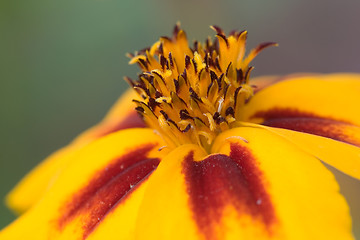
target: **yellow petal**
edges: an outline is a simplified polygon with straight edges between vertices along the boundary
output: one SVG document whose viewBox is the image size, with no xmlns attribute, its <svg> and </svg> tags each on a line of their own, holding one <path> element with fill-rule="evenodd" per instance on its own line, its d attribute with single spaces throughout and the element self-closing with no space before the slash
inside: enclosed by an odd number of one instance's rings
<svg viewBox="0 0 360 240">
<path fill-rule="evenodd" d="M 260 128 L 244 127 L 230 130 L 220 135 L 214 144 L 213 151 L 227 154 L 238 151 L 239 163 L 245 176 L 249 178 L 248 185 L 254 197 L 253 201 L 257 201 L 256 196 L 262 194 L 257 185 L 251 182 L 257 177 L 265 187 L 268 198 L 273 207 L 274 219 L 272 224 L 266 228 L 269 235 L 251 239 L 353 239 L 351 232 L 351 221 L 348 208 L 344 199 L 339 193 L 339 188 L 334 177 L 316 158 L 312 157 L 277 135 Z M 255 228 L 254 232 L 263 225 L 255 220 L 245 230 Z M 226 220 L 234 226 L 237 218 Z M 263 209 L 259 206 L 259 212 L 263 215 L 267 208 Z M 266 198 L 261 198 L 261 204 L 266 204 Z"/>
<path fill-rule="evenodd" d="M 316 158 L 307 154 L 279 136 L 263 129 L 247 127 L 243 127 L 227 131 L 218 136 L 213 146 L 212 155 L 205 155 L 196 145 L 182 145 L 165 157 L 149 181 L 139 212 L 135 239 L 323 239 L 352 239 L 351 228 L 351 222 L 347 205 L 344 199 L 339 193 L 339 189 L 334 177 Z"/>
<path fill-rule="evenodd" d="M 56 179 L 58 175 L 62 170 L 68 163 L 71 158 L 72 154 L 76 152 L 79 148 L 69 146 L 55 152 L 37 166 L 22 179 L 6 197 L 6 203 L 8 207 L 18 214 L 22 214 L 35 204 L 43 195 L 52 184 L 54 179 Z"/>
<path fill-rule="evenodd" d="M 301 149 L 318 158 L 322 161 L 355 178 L 360 179 L 360 148 L 355 146 L 330 139 L 310 134 L 307 134 L 290 130 L 277 128 L 270 128 L 262 126 L 262 127 L 283 137 L 293 143 Z"/>
<path fill-rule="evenodd" d="M 83 239 L 91 235 L 98 225 L 108 222 L 114 226 L 115 222 L 106 218 L 114 219 L 118 223 L 123 223 L 124 227 L 112 227 L 111 235 L 128 237 L 133 235 L 138 206 L 141 201 L 148 177 L 157 166 L 163 153 L 158 151 L 162 144 L 162 140 L 149 129 L 129 129 L 112 134 L 95 141 L 74 154 L 66 167 L 56 181 L 39 202 L 0 233 L 0 239 L 26 239 L 30 236 L 34 239 Z M 109 239 L 107 234 L 96 239 Z M 117 217 L 110 217 L 115 213 Z"/>
<path fill-rule="evenodd" d="M 103 120 L 97 125 L 91 128 L 83 133 L 74 140 L 74 144 L 83 144 L 91 141 L 98 138 L 106 135 L 123 129 L 132 128 L 141 128 L 146 127 L 144 123 L 137 114 L 135 110 L 136 105 L 132 103 L 132 99 L 140 99 L 136 92 L 132 89 L 128 89 L 118 100 L 112 107 Z"/>
<path fill-rule="evenodd" d="M 261 90 L 278 82 L 292 79 L 302 77 L 306 77 L 319 75 L 320 74 L 310 73 L 297 73 L 293 74 L 290 74 L 283 76 L 269 75 L 265 76 L 261 76 L 253 78 L 250 79 L 250 84 L 254 87 L 254 91 L 255 93 Z"/>
<path fill-rule="evenodd" d="M 190 152 L 193 152 L 195 159 L 200 159 L 205 156 L 201 149 L 196 145 L 182 145 L 173 151 L 163 159 L 149 181 L 139 212 L 135 234 L 135 239 L 173 239 L 171 240 L 195 239 L 199 236 L 196 224 L 192 217 L 192 211 L 189 207 L 188 197 L 185 180 L 182 172 L 183 161 Z"/>
<path fill-rule="evenodd" d="M 136 93 L 132 90 L 126 92 L 113 107 L 103 121 L 94 127 L 88 130 L 75 139 L 71 144 L 56 152 L 51 155 L 25 176 L 9 194 L 6 199 L 6 202 L 9 207 L 19 214 L 24 212 L 28 209 L 40 199 L 65 166 L 67 165 L 69 160 L 72 159 L 72 155 L 85 145 L 98 138 L 117 131 L 121 129 L 136 127 L 144 127 L 144 123 L 139 118 L 134 110 L 134 107 L 131 103 L 131 99 L 136 98 Z"/>
<path fill-rule="evenodd" d="M 255 95 L 246 106 L 242 117 L 243 120 L 257 123 L 261 123 L 266 120 L 278 118 L 301 117 L 305 117 L 324 118 L 352 124 L 360 126 L 360 111 L 358 111 L 360 100 L 359 94 L 360 90 L 360 75 L 354 74 L 331 74 L 327 75 L 319 75 L 298 77 L 291 80 L 281 81 L 258 92 Z"/>
<path fill-rule="evenodd" d="M 296 131 L 320 136 L 347 143 L 355 146 L 360 147 L 360 127 L 345 122 L 337 121 L 331 119 L 321 118 L 309 116 L 310 117 L 302 116 L 292 116 L 288 117 L 283 117 L 265 120 L 262 124 L 263 125 L 279 128 L 287 129 Z"/>
</svg>

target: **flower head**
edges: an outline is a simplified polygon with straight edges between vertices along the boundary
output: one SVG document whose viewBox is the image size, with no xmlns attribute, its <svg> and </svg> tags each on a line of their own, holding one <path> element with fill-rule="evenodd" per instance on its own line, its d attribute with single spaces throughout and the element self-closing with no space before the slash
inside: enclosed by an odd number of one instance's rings
<svg viewBox="0 0 360 240">
<path fill-rule="evenodd" d="M 227 37 L 219 27 L 213 27 L 217 34 L 217 40 L 208 39 L 204 44 L 197 42 L 190 48 L 184 31 L 176 26 L 172 38 L 163 37 L 151 47 L 131 56 L 131 63 L 138 63 L 142 71 L 137 80 L 126 79 L 135 90 L 126 92 L 101 123 L 78 137 L 68 146 L 52 155 L 36 168 L 8 195 L 7 204 L 22 215 L 16 221 L 0 232 L 0 239 L 247 239 L 352 239 L 350 218 L 347 205 L 332 174 L 322 164 L 319 159 L 360 180 L 360 113 L 356 110 L 359 102 L 360 76 L 353 74 L 299 75 L 250 79 L 250 62 L 262 49 L 276 44 L 265 43 L 245 54 L 246 31 L 232 33 Z"/>
<path fill-rule="evenodd" d="M 276 43 L 263 43 L 251 51 L 249 55 L 245 57 L 245 47 L 247 35 L 247 31 L 233 32 L 228 38 L 219 27 L 212 27 L 217 33 L 217 41 L 207 40 L 204 46 L 196 41 L 192 50 L 189 46 L 186 37 L 185 32 L 176 25 L 172 39 L 163 37 L 151 47 L 138 55 L 132 57 L 131 63 L 138 63 L 143 72 L 137 81 L 125 78 L 138 92 L 144 101 L 136 101 L 138 111 L 143 117 L 148 126 L 158 131 L 165 139 L 169 147 L 173 148 L 188 143 L 197 144 L 209 152 L 215 137 L 220 133 L 236 126 L 236 122 L 241 121 L 241 113 L 243 107 L 253 94 L 253 87 L 249 82 L 250 73 L 253 68 L 248 66 L 251 60 L 263 49 Z"/>
</svg>

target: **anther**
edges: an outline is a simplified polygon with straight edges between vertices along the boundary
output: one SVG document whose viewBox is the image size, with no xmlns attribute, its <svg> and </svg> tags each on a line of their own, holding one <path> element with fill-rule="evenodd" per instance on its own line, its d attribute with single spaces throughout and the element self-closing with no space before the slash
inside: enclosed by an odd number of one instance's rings
<svg viewBox="0 0 360 240">
<path fill-rule="evenodd" d="M 189 112 L 185 109 L 181 109 L 183 110 L 180 110 L 179 114 L 181 119 L 183 120 L 192 119 L 193 119 L 189 114 Z"/>
</svg>

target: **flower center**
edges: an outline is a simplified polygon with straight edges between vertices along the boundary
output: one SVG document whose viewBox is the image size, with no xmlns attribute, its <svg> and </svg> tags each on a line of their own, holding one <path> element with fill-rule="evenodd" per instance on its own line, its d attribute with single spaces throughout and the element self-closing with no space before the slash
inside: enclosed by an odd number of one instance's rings
<svg viewBox="0 0 360 240">
<path fill-rule="evenodd" d="M 245 48 L 247 35 L 247 31 L 233 32 L 227 37 L 219 27 L 212 27 L 217 33 L 217 40 L 212 41 L 209 37 L 203 45 L 195 40 L 193 48 L 189 47 L 185 32 L 177 25 L 174 30 L 172 38 L 163 37 L 151 47 L 129 56 L 132 58 L 129 64 L 138 63 L 142 71 L 137 80 L 125 78 L 141 97 L 143 101 L 134 100 L 137 105 L 136 109 L 141 115 L 146 123 L 163 137 L 170 148 L 189 143 L 197 144 L 209 152 L 214 139 L 219 133 L 235 126 L 235 122 L 240 120 L 240 114 L 243 107 L 253 94 L 253 89 L 249 82 L 250 73 L 253 68 L 248 65 L 260 51 L 266 47 L 276 45 L 275 43 L 262 43 L 245 56 Z"/>
</svg>

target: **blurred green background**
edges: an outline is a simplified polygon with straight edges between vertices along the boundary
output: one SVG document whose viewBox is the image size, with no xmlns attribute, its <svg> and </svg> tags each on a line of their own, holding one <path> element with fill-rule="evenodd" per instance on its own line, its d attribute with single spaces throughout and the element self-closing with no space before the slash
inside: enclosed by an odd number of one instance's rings
<svg viewBox="0 0 360 240">
<path fill-rule="evenodd" d="M 264 0 L 260 1 L 248 0 L 239 1 L 233 0 L 212 1 L 198 0 L 190 1 L 152 0 L 123 1 L 107 0 L 0 0 L 0 180 L 0 199 L 33 167 L 50 153 L 66 144 L 79 133 L 98 122 L 126 87 L 122 77 L 126 75 L 135 77 L 138 71 L 135 66 L 129 66 L 125 54 L 149 46 L 161 36 L 170 34 L 175 23 L 179 20 L 187 33 L 190 41 L 194 39 L 204 40 L 208 36 L 214 34 L 208 25 L 217 24 L 228 32 L 233 29 L 249 31 L 249 47 L 253 47 L 262 41 L 277 41 L 281 47 L 266 50 L 256 59 L 253 75 L 276 74 L 286 74 L 296 72 L 360 72 L 359 26 L 360 18 L 360 0 L 292 0 Z M 341 190 L 349 201 L 354 221 L 354 231 L 360 236 L 359 182 L 336 172 L 337 176 L 341 181 Z M 0 209 L 0 229 L 14 219 L 14 215 L 1 204 Z"/>
</svg>

